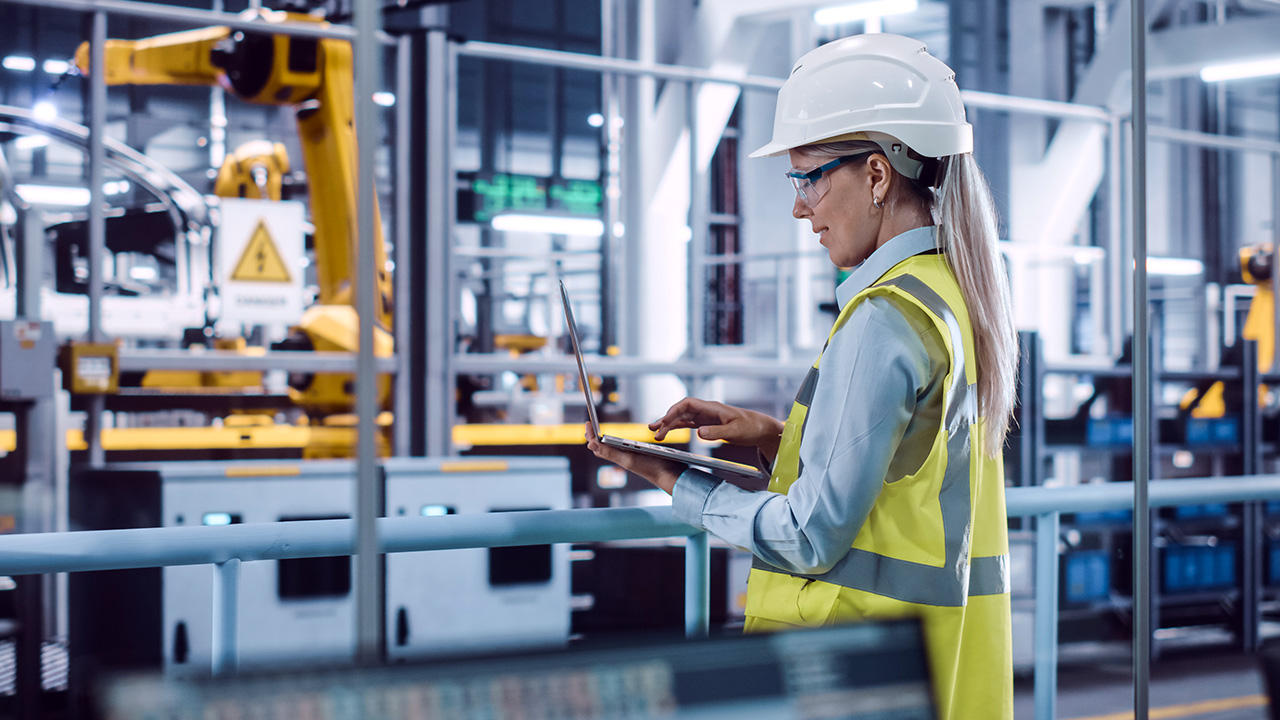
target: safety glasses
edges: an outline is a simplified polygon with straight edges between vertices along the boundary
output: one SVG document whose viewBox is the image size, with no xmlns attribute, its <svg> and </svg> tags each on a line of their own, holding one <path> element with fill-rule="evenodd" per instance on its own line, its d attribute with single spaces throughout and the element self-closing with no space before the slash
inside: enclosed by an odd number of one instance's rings
<svg viewBox="0 0 1280 720">
<path fill-rule="evenodd" d="M 808 171 L 790 171 L 785 174 L 793 185 L 800 200 L 810 208 L 813 209 L 830 188 L 830 182 L 829 173 L 840 166 L 873 153 L 874 149 L 858 153 L 839 157 Z"/>
</svg>

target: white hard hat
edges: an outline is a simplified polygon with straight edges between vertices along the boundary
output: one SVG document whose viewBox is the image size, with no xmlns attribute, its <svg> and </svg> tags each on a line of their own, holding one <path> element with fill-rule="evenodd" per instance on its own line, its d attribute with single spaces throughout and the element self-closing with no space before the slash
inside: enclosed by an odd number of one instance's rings
<svg viewBox="0 0 1280 720">
<path fill-rule="evenodd" d="M 891 33 L 846 37 L 820 46 L 800 57 L 778 94 L 772 141 L 749 154 L 753 158 L 779 155 L 798 147 L 819 142 L 864 139 L 880 143 L 899 172 L 914 178 L 919 176 L 920 162 L 908 159 L 901 147 L 892 148 L 894 138 L 921 156 L 936 158 L 973 151 L 972 126 L 968 123 L 953 70 L 929 53 L 921 41 Z"/>
</svg>

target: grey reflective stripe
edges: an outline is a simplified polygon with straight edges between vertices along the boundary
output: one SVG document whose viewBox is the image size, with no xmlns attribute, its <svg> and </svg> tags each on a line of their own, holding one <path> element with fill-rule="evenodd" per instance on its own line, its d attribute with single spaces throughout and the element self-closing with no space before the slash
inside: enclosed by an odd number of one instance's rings
<svg viewBox="0 0 1280 720">
<path fill-rule="evenodd" d="M 1002 594 L 1010 592 L 1009 562 L 1009 554 L 972 558 L 971 563 L 968 593 L 970 597 Z"/>
<path fill-rule="evenodd" d="M 811 405 L 816 390 L 819 373 L 819 369 L 815 364 L 807 373 L 795 399 L 795 402 L 806 407 Z"/>
<path fill-rule="evenodd" d="M 896 286 L 915 298 L 947 326 L 951 346 L 952 380 L 946 396 L 947 463 L 938 498 L 942 518 L 944 542 L 944 562 L 940 567 L 913 562 L 853 548 L 830 570 L 819 575 L 797 575 L 914 603 L 938 606 L 963 606 L 969 596 L 996 594 L 1008 588 L 1007 558 L 980 558 L 970 561 L 972 505 L 970 495 L 970 427 L 977 419 L 976 394 L 966 380 L 963 338 L 959 322 L 949 306 L 938 294 L 914 276 L 902 275 L 879 284 Z M 784 572 L 757 559 L 753 566 L 765 571 Z"/>
<path fill-rule="evenodd" d="M 959 322 L 950 307 L 936 292 L 917 277 L 909 275 L 902 275 L 880 283 L 876 287 L 892 285 L 901 288 L 920 302 L 930 311 L 942 320 L 947 327 L 952 351 L 953 364 L 951 386 L 948 393 L 948 402 L 946 425 L 950 434 L 958 432 L 962 412 L 969 425 L 976 421 L 977 413 L 976 400 L 966 380 L 963 336 Z"/>
<path fill-rule="evenodd" d="M 911 582 L 928 583 L 932 580 L 929 576 L 944 569 L 889 558 L 862 551 L 852 550 L 865 558 L 854 563 L 865 567 L 857 568 L 868 577 L 897 576 L 893 579 L 901 583 L 896 592 L 887 592 L 868 587 L 860 587 L 871 583 L 852 583 L 832 578 L 830 573 L 813 576 L 790 573 L 780 570 L 757 558 L 753 560 L 753 569 L 819 580 L 894 598 L 902 601 L 928 605 L 953 607 L 963 605 L 954 594 L 945 602 L 937 602 L 938 598 L 934 594 L 922 591 L 913 591 Z M 1010 593 L 1009 556 L 1005 555 L 972 558 L 969 570 L 968 597 L 997 595 Z M 881 567 L 885 565 L 893 566 L 900 564 L 905 567 Z"/>
</svg>

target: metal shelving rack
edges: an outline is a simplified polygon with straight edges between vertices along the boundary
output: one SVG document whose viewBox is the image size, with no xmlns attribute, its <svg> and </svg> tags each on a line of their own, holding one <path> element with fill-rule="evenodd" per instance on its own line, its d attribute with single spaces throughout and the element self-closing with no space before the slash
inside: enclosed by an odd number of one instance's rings
<svg viewBox="0 0 1280 720">
<path fill-rule="evenodd" d="M 1160 655 L 1154 632 L 1161 627 L 1162 611 L 1219 605 L 1230 610 L 1215 617 L 1209 612 L 1202 613 L 1197 624 L 1229 626 L 1246 652 L 1256 650 L 1260 640 L 1261 603 L 1267 597 L 1265 516 L 1262 505 L 1253 501 L 1229 509 L 1226 514 L 1191 518 L 1178 518 L 1153 514 L 1152 558 L 1164 558 L 1157 550 L 1167 535 L 1185 532 L 1190 536 L 1211 537 L 1239 543 L 1235 581 L 1230 588 L 1168 592 L 1154 579 L 1162 577 L 1163 562 L 1152 563 L 1151 634 L 1153 657 Z M 1118 458 L 1132 456 L 1134 445 L 1090 445 L 1084 442 L 1050 442 L 1038 394 L 1047 374 L 1069 374 L 1121 379 L 1132 377 L 1129 366 L 1099 367 L 1051 367 L 1043 362 L 1036 333 L 1020 333 L 1022 349 L 1019 421 L 1013 441 L 1018 467 L 1011 478 L 1019 487 L 1044 485 L 1044 467 L 1050 453 L 1062 450 L 1104 454 Z M 1255 343 L 1245 342 L 1242 367 L 1200 372 L 1170 371 L 1151 374 L 1156 387 L 1161 383 L 1206 380 L 1238 381 L 1241 386 L 1241 407 L 1238 443 L 1227 445 L 1186 445 L 1161 442 L 1157 423 L 1153 427 L 1149 445 L 1157 455 L 1183 449 L 1237 458 L 1241 475 L 1261 473 L 1264 456 L 1263 418 L 1256 401 L 1259 383 L 1279 381 L 1278 377 L 1258 373 Z M 1062 520 L 1062 531 L 1075 530 L 1092 540 L 1090 550 L 1108 551 L 1114 569 L 1122 569 L 1132 557 L 1124 551 L 1133 532 L 1132 521 L 1078 521 L 1069 517 Z M 1111 575 L 1109 598 L 1075 605 L 1058 598 L 1063 620 L 1083 619 L 1096 621 L 1107 614 L 1132 614 L 1132 592 L 1117 591 L 1115 574 Z M 1271 597 L 1280 600 L 1280 592 L 1272 592 Z"/>
</svg>

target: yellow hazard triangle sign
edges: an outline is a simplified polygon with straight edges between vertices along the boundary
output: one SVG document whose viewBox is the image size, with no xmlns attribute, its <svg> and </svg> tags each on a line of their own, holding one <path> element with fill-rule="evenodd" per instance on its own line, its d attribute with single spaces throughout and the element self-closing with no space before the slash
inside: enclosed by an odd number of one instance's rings
<svg viewBox="0 0 1280 720">
<path fill-rule="evenodd" d="M 287 283 L 291 282 L 290 272 L 268 230 L 264 220 L 260 218 L 231 275 L 231 280 L 257 282 L 276 282 Z"/>
</svg>

